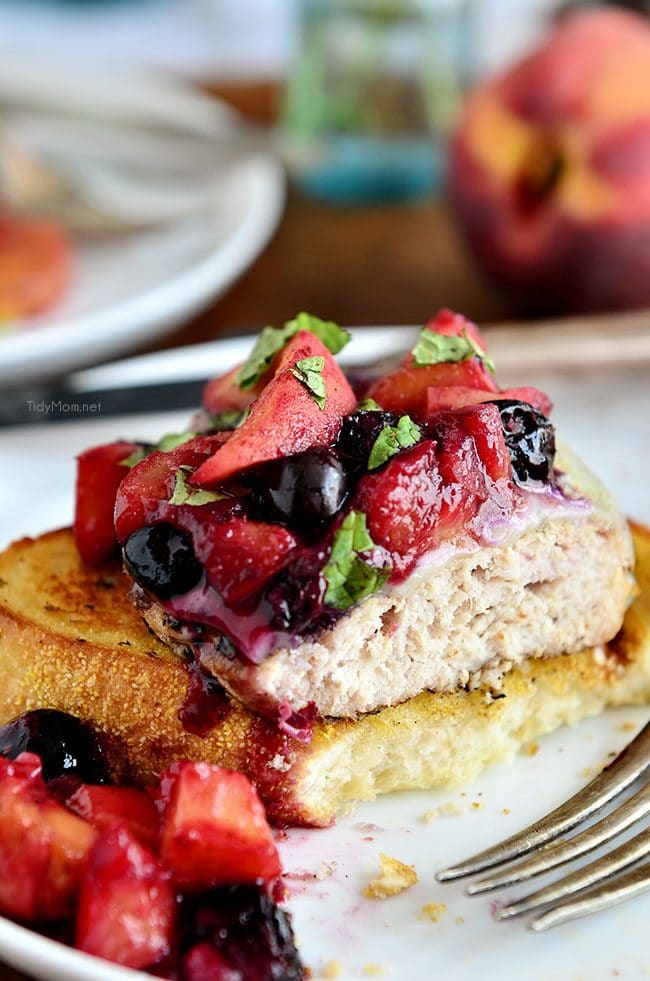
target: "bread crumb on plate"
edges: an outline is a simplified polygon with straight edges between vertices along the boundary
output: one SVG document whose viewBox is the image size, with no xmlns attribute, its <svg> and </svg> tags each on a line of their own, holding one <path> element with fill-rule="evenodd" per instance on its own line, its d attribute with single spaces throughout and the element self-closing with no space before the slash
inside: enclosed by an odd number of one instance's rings
<svg viewBox="0 0 650 981">
<path fill-rule="evenodd" d="M 431 902 L 421 907 L 422 918 L 427 919 L 435 923 L 439 921 L 442 916 L 446 914 L 447 910 L 446 903 Z"/>
<path fill-rule="evenodd" d="M 447 801 L 436 808 L 425 812 L 422 818 L 425 824 L 431 823 L 439 817 L 444 816 L 462 816 L 466 811 L 465 807 L 453 801 Z"/>
<path fill-rule="evenodd" d="M 370 882 L 364 890 L 364 895 L 369 898 L 382 899 L 398 894 L 418 883 L 419 879 L 415 868 L 385 854 L 380 852 L 380 860 L 381 874 Z"/>
<path fill-rule="evenodd" d="M 333 876 L 336 868 L 336 862 L 321 862 L 315 874 L 315 878 L 320 881 L 324 880 Z"/>
<path fill-rule="evenodd" d="M 343 966 L 341 962 L 337 960 L 333 960 L 326 963 L 323 967 L 321 975 L 322 978 L 328 981 L 341 977 L 343 972 Z"/>
</svg>

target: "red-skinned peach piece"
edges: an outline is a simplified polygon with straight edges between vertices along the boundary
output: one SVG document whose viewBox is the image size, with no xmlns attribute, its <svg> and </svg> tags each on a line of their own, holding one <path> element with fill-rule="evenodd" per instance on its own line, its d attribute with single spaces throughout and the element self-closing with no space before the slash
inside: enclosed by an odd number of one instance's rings
<svg viewBox="0 0 650 981">
<path fill-rule="evenodd" d="M 221 522 L 208 524 L 203 531 L 202 541 L 197 535 L 197 555 L 205 567 L 209 581 L 218 589 L 227 605 L 235 606 L 262 589 L 268 581 L 289 563 L 298 545 L 294 535 L 287 529 L 275 524 L 253 521 L 235 516 Z"/>
<path fill-rule="evenodd" d="M 64 917 L 72 910 L 78 888 L 96 832 L 82 819 L 71 813 L 50 797 L 41 777 L 37 758 L 24 753 L 15 763 L 1 768 L 0 784 L 0 912 L 27 921 L 56 920 Z"/>
<path fill-rule="evenodd" d="M 131 787 L 82 784 L 65 802 L 67 809 L 83 818 L 96 832 L 103 833 L 109 831 L 118 824 L 123 824 L 140 843 L 154 851 L 158 849 L 160 832 L 158 812 L 152 799 L 144 792 Z"/>
<path fill-rule="evenodd" d="M 166 872 L 155 855 L 143 846 L 124 825 L 118 825 L 97 838 L 90 853 L 87 871 L 82 880 L 78 906 L 75 945 L 78 949 L 137 970 L 152 966 L 169 954 L 172 944 L 177 902 Z"/>
<path fill-rule="evenodd" d="M 510 455 L 506 446 L 499 410 L 495 404 L 480 404 L 482 405 L 467 406 L 450 415 L 447 425 L 454 424 L 458 425 L 464 433 L 471 437 L 476 447 L 480 462 L 488 477 L 493 481 L 509 479 L 511 468 Z"/>
<path fill-rule="evenodd" d="M 145 525 L 163 521 L 169 521 L 179 527 L 184 527 L 183 517 L 187 517 L 189 526 L 196 519 L 199 509 L 170 504 L 180 466 L 184 466 L 195 469 L 212 456 L 217 449 L 232 435 L 228 432 L 205 436 L 199 436 L 169 452 L 155 451 L 126 472 L 117 492 L 115 504 L 115 530 L 119 543 L 123 544 L 132 533 Z"/>
<path fill-rule="evenodd" d="M 231 411 L 244 412 L 259 394 L 264 385 L 265 376 L 252 388 L 244 390 L 240 388 L 236 380 L 242 365 L 238 365 L 225 374 L 209 381 L 204 387 L 202 400 L 204 409 L 211 414 L 216 415 L 222 412 Z"/>
<path fill-rule="evenodd" d="M 356 403 L 354 393 L 338 365 L 325 346 L 313 335 L 306 331 L 299 331 L 291 340 L 278 358 L 275 373 L 253 405 L 248 418 L 225 445 L 198 469 L 191 479 L 191 483 L 198 487 L 214 487 L 237 473 L 267 461 L 290 455 L 332 442 L 337 436 L 342 416 L 352 411 Z M 323 357 L 324 363 L 322 374 L 326 395 L 324 407 L 320 408 L 311 392 L 293 373 L 296 363 L 311 357 Z"/>
<path fill-rule="evenodd" d="M 478 390 L 484 393 L 498 393 L 498 387 L 487 367 L 477 358 L 471 358 L 461 362 L 419 366 L 415 364 L 413 354 L 408 353 L 396 371 L 381 378 L 369 388 L 367 395 L 378 403 L 385 410 L 410 414 L 419 420 L 427 415 L 428 389 L 442 387 L 448 389 L 461 387 L 465 390 Z M 443 308 L 426 326 L 430 331 L 448 336 L 459 336 L 465 333 L 484 350 L 485 345 L 477 327 L 462 315 Z"/>
<path fill-rule="evenodd" d="M 406 574 L 425 547 L 434 548 L 439 542 L 439 519 L 444 493 L 442 477 L 439 470 L 438 448 L 436 440 L 426 440 L 393 458 L 381 472 L 364 476 L 359 483 L 355 496 L 355 507 L 366 514 L 369 533 L 375 543 L 382 546 L 390 553 L 393 565 L 393 576 L 398 579 Z"/>
<path fill-rule="evenodd" d="M 114 527 L 114 509 L 118 487 L 130 470 L 122 464 L 138 447 L 138 443 L 120 441 L 87 449 L 78 456 L 75 501 L 74 534 L 76 544 L 83 561 L 91 565 L 98 564 L 110 558 L 117 549 L 117 540 Z"/>
<path fill-rule="evenodd" d="M 281 872 L 280 860 L 262 804 L 255 790 L 244 775 L 204 763 L 181 762 L 172 765 L 161 777 L 160 808 L 163 812 L 161 855 L 166 867 L 170 869 L 175 883 L 180 887 L 198 890 L 221 884 L 249 882 L 275 879 Z"/>
<path fill-rule="evenodd" d="M 494 485 L 498 480 L 504 502 L 510 497 L 510 457 L 506 447 L 497 405 L 469 405 L 451 412 L 441 412 L 427 423 L 434 438 L 425 440 L 393 458 L 381 472 L 364 476 L 359 483 L 354 497 L 354 506 L 366 514 L 369 532 L 374 542 L 390 552 L 393 567 L 393 579 L 398 580 L 408 574 L 422 555 L 452 537 L 472 519 L 482 502 L 489 498 Z"/>
<path fill-rule="evenodd" d="M 440 386 L 428 388 L 426 406 L 427 416 L 442 410 L 461 407 L 496 400 L 514 400 L 526 402 L 538 409 L 545 415 L 550 415 L 553 406 L 548 396 L 541 390 L 531 386 L 516 388 L 505 389 L 498 393 L 460 386 Z"/>
</svg>

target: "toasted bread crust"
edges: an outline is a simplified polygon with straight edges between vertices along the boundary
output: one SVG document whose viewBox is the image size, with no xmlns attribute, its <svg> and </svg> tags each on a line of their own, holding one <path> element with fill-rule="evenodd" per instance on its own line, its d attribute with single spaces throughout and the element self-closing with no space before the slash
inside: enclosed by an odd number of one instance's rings
<svg viewBox="0 0 650 981">
<path fill-rule="evenodd" d="M 513 755 L 522 744 L 558 726 L 601 711 L 606 706 L 650 701 L 650 531 L 633 526 L 641 593 L 627 614 L 622 632 L 606 647 L 523 664 L 506 675 L 502 692 L 505 696 L 493 701 L 485 690 L 424 693 L 406 702 L 357 719 L 318 722 L 311 744 L 299 743 L 232 699 L 224 718 L 205 739 L 186 732 L 177 717 L 189 683 L 185 660 L 157 640 L 145 627 L 139 613 L 127 600 L 128 582 L 116 563 L 95 571 L 81 565 L 69 529 L 17 542 L 0 555 L 0 722 L 31 707 L 52 707 L 71 712 L 92 723 L 106 738 L 109 755 L 117 773 L 146 784 L 171 761 L 182 758 L 202 759 L 245 772 L 257 785 L 273 820 L 280 824 L 326 825 L 347 803 L 397 789 L 427 788 L 470 781 L 487 763 Z"/>
</svg>

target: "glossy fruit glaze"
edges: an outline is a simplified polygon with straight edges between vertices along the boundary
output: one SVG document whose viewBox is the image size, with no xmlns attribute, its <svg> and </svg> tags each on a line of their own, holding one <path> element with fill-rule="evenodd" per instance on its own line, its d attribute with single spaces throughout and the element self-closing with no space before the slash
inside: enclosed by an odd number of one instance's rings
<svg viewBox="0 0 650 981">
<path fill-rule="evenodd" d="M 208 385 L 202 419 L 206 432 L 186 434 L 180 445 L 143 448 L 141 460 L 129 468 L 105 447 L 88 452 L 124 471 L 115 492 L 114 538 L 122 547 L 126 568 L 148 596 L 186 627 L 194 650 L 221 635 L 221 651 L 257 664 L 278 647 L 295 646 L 304 635 L 329 627 L 354 603 L 378 589 L 403 583 L 425 556 L 450 543 L 464 547 L 490 543 L 490 524 L 504 525 L 536 495 L 557 499 L 553 468 L 555 448 L 548 396 L 533 388 L 500 390 L 477 328 L 460 315 L 443 310 L 423 330 L 418 343 L 395 370 L 370 382 L 364 375 L 365 398 L 360 403 L 322 338 L 323 322 L 302 314 L 301 329 L 276 331 L 266 349 Z M 87 453 L 80 458 L 78 513 L 89 509 L 81 475 L 90 483 Z M 192 690 L 200 701 L 202 681 L 196 676 Z M 244 413 L 233 429 L 233 413 Z"/>
</svg>

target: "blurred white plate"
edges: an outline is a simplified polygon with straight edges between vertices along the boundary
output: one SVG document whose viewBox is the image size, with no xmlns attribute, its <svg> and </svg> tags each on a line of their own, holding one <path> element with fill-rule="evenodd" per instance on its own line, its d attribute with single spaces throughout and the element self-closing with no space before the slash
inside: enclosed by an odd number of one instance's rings
<svg viewBox="0 0 650 981">
<path fill-rule="evenodd" d="M 495 901 L 520 894 L 525 890 L 507 890 L 505 896 L 466 898 L 463 882 L 441 886 L 433 877 L 438 870 L 518 830 L 578 790 L 592 773 L 627 743 L 649 715 L 645 708 L 612 711 L 539 740 L 539 751 L 487 769 L 473 785 L 449 791 L 393 794 L 362 806 L 328 830 L 292 830 L 280 844 L 289 890 L 289 906 L 304 960 L 316 979 L 337 976 L 340 981 L 358 981 L 380 975 L 387 981 L 429 981 L 432 977 L 453 981 L 569 981 L 611 981 L 611 977 L 638 978 L 650 973 L 650 956 L 644 942 L 650 911 L 650 893 L 616 908 L 540 935 L 527 931 L 524 920 L 496 922 L 492 915 Z M 557 428 L 616 493 L 625 511 L 650 525 L 648 450 L 650 443 L 650 392 L 645 375 L 610 371 L 570 377 L 501 377 L 506 384 L 539 384 L 555 399 Z M 11 479 L 0 483 L 0 548 L 19 535 L 34 534 L 71 522 L 75 452 L 121 435 L 149 439 L 185 427 L 189 413 L 166 413 L 0 430 L 0 458 Z M 125 981 L 145 977 L 75 952 L 0 918 L 0 958 L 45 981 Z M 86 373 L 86 383 L 106 386 L 190 377 L 225 371 L 242 358 L 252 342 L 248 337 L 139 358 Z M 379 851 L 415 865 L 421 881 L 415 888 L 383 902 L 363 898 L 363 887 L 377 874 Z M 356 330 L 345 359 L 357 364 L 405 348 L 412 337 L 404 328 Z M 450 801 L 460 812 L 426 824 L 423 816 Z M 447 905 L 437 924 L 426 918 L 421 907 L 433 902 Z M 338 963 L 340 974 L 324 972 L 331 962 Z"/>
<path fill-rule="evenodd" d="M 10 95 L 13 104 L 42 107 L 49 104 L 63 112 L 103 111 L 107 117 L 132 123 L 155 122 L 161 129 L 215 138 L 215 168 L 222 157 L 222 182 L 210 207 L 182 220 L 142 231 L 75 239 L 72 282 L 64 299 L 43 315 L 10 325 L 7 333 L 0 332 L 0 384 L 21 383 L 98 362 L 142 344 L 182 323 L 223 293 L 254 260 L 277 227 L 284 203 L 285 184 L 282 166 L 269 154 L 243 149 L 238 159 L 236 115 L 222 104 L 203 95 L 181 81 L 151 72 L 136 71 L 129 75 L 92 72 L 80 67 L 35 64 L 26 57 L 3 57 L 0 67 L 0 95 Z"/>
</svg>

